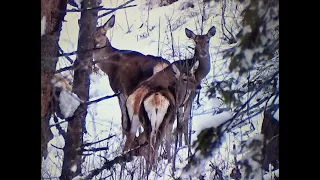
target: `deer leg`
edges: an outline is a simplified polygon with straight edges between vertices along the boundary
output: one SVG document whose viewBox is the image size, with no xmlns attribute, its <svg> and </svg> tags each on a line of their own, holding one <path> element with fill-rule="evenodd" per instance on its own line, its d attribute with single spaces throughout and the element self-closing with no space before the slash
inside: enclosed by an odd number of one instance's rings
<svg viewBox="0 0 320 180">
<path fill-rule="evenodd" d="M 172 137 L 172 133 L 173 123 L 169 123 L 168 126 L 168 128 L 166 130 L 165 137 L 166 135 L 165 148 L 167 155 L 167 159 L 170 160 L 171 160 L 172 156 L 171 158 L 171 147 Z"/>
<path fill-rule="evenodd" d="M 135 133 L 136 135 L 137 130 L 141 124 L 140 125 L 139 117 L 137 115 L 133 115 L 131 123 L 131 126 L 130 131 L 127 138 L 124 146 L 124 150 L 122 151 L 126 151 L 130 149 L 132 145 L 135 138 Z"/>
<path fill-rule="evenodd" d="M 126 100 L 127 98 L 126 97 L 122 92 L 118 97 L 120 109 L 121 111 L 121 119 L 122 127 L 123 139 L 125 135 L 126 137 L 128 133 L 130 129 L 129 130 L 130 126 L 128 115 L 127 113 Z"/>
</svg>

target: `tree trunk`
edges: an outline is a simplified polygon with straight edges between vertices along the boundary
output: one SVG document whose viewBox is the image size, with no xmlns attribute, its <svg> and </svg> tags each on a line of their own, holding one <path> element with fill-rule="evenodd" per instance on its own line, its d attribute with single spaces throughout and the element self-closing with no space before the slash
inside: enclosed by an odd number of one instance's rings
<svg viewBox="0 0 320 180">
<path fill-rule="evenodd" d="M 269 164 L 273 164 L 272 165 L 275 169 L 279 168 L 279 121 L 276 120 L 272 115 L 272 108 L 268 109 L 264 112 L 264 116 L 261 133 L 265 136 L 266 144 L 266 145 L 263 149 L 264 158 L 263 163 L 263 167 L 264 171 L 269 169 Z"/>
<path fill-rule="evenodd" d="M 87 52 L 86 50 L 94 48 L 94 41 L 93 37 L 96 27 L 98 10 L 85 10 L 81 12 L 79 36 L 78 47 L 78 57 L 74 63 L 74 72 L 73 91 L 79 98 L 81 100 L 86 102 L 89 98 L 89 89 L 90 81 L 89 76 L 92 70 L 91 68 L 92 52 Z M 73 116 L 67 119 L 69 121 L 66 135 L 64 151 L 64 156 L 61 175 L 60 178 L 62 180 L 69 180 L 73 178 L 81 173 L 81 158 L 83 150 L 83 133 L 85 133 L 85 120 L 87 113 L 87 104 L 82 102 L 75 112 Z M 96 0 L 83 0 L 81 4 L 82 4 L 82 9 L 86 9 L 95 7 L 99 6 Z"/>
<path fill-rule="evenodd" d="M 41 0 L 41 20 L 45 15 L 46 23 L 45 34 L 41 38 L 41 163 L 42 161 L 42 157 L 46 158 L 47 154 L 47 144 L 53 137 L 52 133 L 49 126 L 49 121 L 51 113 L 49 108 L 51 100 L 52 87 L 50 82 L 55 71 L 59 53 L 58 48 L 58 42 L 60 31 L 61 24 L 64 17 L 66 13 L 57 13 L 66 10 L 67 2 L 64 0 Z"/>
</svg>

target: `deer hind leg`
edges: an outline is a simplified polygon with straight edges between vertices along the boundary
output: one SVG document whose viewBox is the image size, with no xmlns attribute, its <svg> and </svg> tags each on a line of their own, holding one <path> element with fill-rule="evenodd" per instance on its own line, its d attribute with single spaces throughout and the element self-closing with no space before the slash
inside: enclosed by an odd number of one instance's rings
<svg viewBox="0 0 320 180">
<path fill-rule="evenodd" d="M 135 135 L 137 131 L 141 124 L 139 118 L 138 114 L 134 112 L 135 107 L 134 104 L 136 99 L 134 94 L 129 96 L 126 103 L 126 107 L 128 115 L 127 117 L 131 118 L 130 119 L 130 130 L 128 133 L 126 141 L 124 147 L 124 151 L 126 151 L 130 149 L 132 145 L 135 138 Z"/>
<path fill-rule="evenodd" d="M 131 149 L 131 147 L 135 138 L 135 133 L 136 135 L 137 130 L 141 124 L 140 123 L 138 115 L 133 115 L 131 122 L 131 126 L 130 131 L 127 136 L 127 137 L 124 147 L 123 151 L 127 151 L 127 150 Z"/>
<path fill-rule="evenodd" d="M 164 119 L 164 117 L 167 112 L 170 103 L 168 99 L 159 93 L 155 93 L 146 98 L 144 102 L 145 111 L 146 111 L 151 124 L 152 129 L 150 137 L 150 151 L 152 162 L 151 160 L 152 165 L 155 159 L 157 155 L 157 151 L 156 144 L 158 131 L 160 126 Z"/>
</svg>

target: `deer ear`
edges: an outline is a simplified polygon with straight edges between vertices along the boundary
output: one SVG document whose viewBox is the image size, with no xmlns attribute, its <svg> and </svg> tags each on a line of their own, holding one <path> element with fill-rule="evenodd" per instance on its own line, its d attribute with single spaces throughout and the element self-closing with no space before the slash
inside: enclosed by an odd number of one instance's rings
<svg viewBox="0 0 320 180">
<path fill-rule="evenodd" d="M 212 37 L 216 34 L 216 30 L 215 26 L 212 26 L 208 31 L 207 35 L 210 39 Z"/>
<path fill-rule="evenodd" d="M 103 27 L 106 31 L 114 26 L 115 22 L 115 15 L 112 15 L 109 19 L 103 26 Z"/>
<path fill-rule="evenodd" d="M 172 68 L 175 74 L 175 77 L 178 78 L 180 77 L 180 71 L 175 64 L 172 64 Z"/>
<path fill-rule="evenodd" d="M 199 61 L 197 60 L 191 69 L 190 72 L 193 74 L 196 72 L 199 66 Z"/>
<path fill-rule="evenodd" d="M 194 39 L 195 38 L 195 34 L 190 30 L 187 28 L 185 28 L 185 33 L 188 38 Z"/>
</svg>

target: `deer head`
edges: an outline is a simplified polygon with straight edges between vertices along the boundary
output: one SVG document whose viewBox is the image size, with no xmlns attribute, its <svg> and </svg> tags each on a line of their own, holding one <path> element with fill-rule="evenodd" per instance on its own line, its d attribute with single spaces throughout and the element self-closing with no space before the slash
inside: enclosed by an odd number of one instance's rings
<svg viewBox="0 0 320 180">
<path fill-rule="evenodd" d="M 185 30 L 186 36 L 189 38 L 194 40 L 195 44 L 195 55 L 197 55 L 200 57 L 206 57 L 209 53 L 209 44 L 210 38 L 214 36 L 216 34 L 216 30 L 215 26 L 213 26 L 208 30 L 207 34 L 203 35 L 195 35 L 192 31 L 187 28 Z"/>
<path fill-rule="evenodd" d="M 98 26 L 94 35 L 94 45 L 96 48 L 103 47 L 109 44 L 110 44 L 109 40 L 106 35 L 107 31 L 114 26 L 115 22 L 115 15 L 112 15 L 107 22 L 103 25 L 99 27 Z"/>
</svg>

